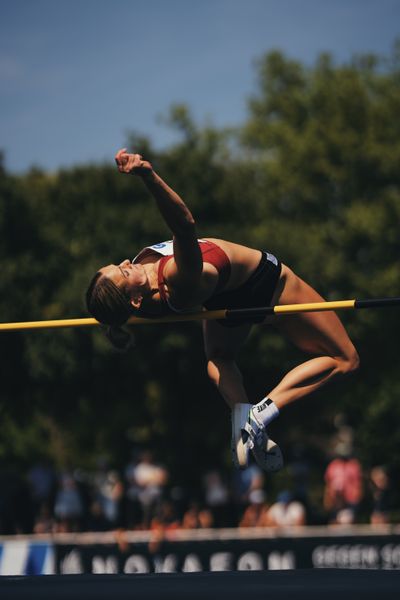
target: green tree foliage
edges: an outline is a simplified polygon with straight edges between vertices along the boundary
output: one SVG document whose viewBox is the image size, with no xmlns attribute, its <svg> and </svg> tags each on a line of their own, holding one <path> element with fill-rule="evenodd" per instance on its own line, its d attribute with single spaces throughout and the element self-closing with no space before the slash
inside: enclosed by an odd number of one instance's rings
<svg viewBox="0 0 400 600">
<path fill-rule="evenodd" d="M 387 62 L 370 55 L 356 58 L 351 64 L 336 65 L 330 55 L 321 55 L 314 66 L 308 68 L 276 51 L 259 60 L 257 94 L 250 100 L 247 121 L 236 131 L 220 131 L 212 127 L 197 127 L 185 106 L 173 106 L 168 120 L 181 132 L 181 141 L 162 152 L 156 151 L 149 140 L 131 134 L 130 146 L 151 160 L 160 174 L 180 193 L 195 214 L 200 236 L 221 237 L 271 250 L 329 299 L 400 295 L 398 224 L 400 215 L 399 134 L 400 85 L 399 53 L 397 47 Z M 132 445 L 151 445 L 169 466 L 175 480 L 192 475 L 194 484 L 201 469 L 217 464 L 229 465 L 229 412 L 206 378 L 200 324 L 190 324 L 136 327 L 136 347 L 126 355 L 114 353 L 99 330 L 62 330 L 1 334 L 0 459 L 28 464 L 37 456 L 50 456 L 59 465 L 90 465 L 98 454 L 108 454 L 116 464 L 126 464 Z M 86 165 L 52 174 L 34 170 L 20 177 L 0 170 L 0 251 L 2 268 L 0 301 L 2 321 L 77 317 L 85 315 L 83 296 L 88 282 L 99 266 L 133 256 L 143 246 L 171 236 L 140 180 L 119 175 L 111 165 Z M 299 440 L 320 446 L 332 428 L 332 415 L 343 410 L 356 427 L 359 452 L 367 465 L 378 461 L 400 467 L 397 356 L 399 321 L 396 310 L 357 312 L 343 316 L 364 362 L 360 374 L 340 387 L 325 389 L 313 398 L 290 408 L 274 427 L 284 448 Z M 240 359 L 251 401 L 259 399 L 301 356 L 270 328 L 255 328 Z"/>
</svg>

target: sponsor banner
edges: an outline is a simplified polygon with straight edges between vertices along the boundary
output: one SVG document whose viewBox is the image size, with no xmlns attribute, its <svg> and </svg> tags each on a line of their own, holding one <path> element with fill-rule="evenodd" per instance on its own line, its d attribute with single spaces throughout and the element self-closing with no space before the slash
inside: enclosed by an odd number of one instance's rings
<svg viewBox="0 0 400 600">
<path fill-rule="evenodd" d="M 63 574 L 92 573 L 123 574 L 142 573 L 161 573 L 216 571 L 276 570 L 314 568 L 369 569 L 400 569 L 400 535 L 386 536 L 293 538 L 217 540 L 203 541 L 165 541 L 153 547 L 152 543 L 145 542 L 126 544 L 122 548 L 115 544 L 55 545 L 57 573 Z"/>
<path fill-rule="evenodd" d="M 0 544 L 0 575 L 28 575 L 55 574 L 55 557 L 53 544 L 49 543 L 38 543 L 29 541 L 17 540 L 10 540 Z"/>
</svg>

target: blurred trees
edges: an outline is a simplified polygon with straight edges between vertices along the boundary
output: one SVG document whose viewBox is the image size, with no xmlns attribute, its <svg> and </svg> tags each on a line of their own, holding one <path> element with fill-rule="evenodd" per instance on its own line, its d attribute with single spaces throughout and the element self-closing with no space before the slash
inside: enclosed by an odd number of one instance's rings
<svg viewBox="0 0 400 600">
<path fill-rule="evenodd" d="M 180 143 L 160 153 L 149 140 L 131 135 L 130 146 L 150 159 L 158 171 L 185 199 L 197 219 L 199 236 L 220 237 L 272 251 L 329 299 L 400 296 L 400 246 L 398 228 L 400 213 L 400 54 L 397 46 L 387 61 L 365 55 L 346 65 L 336 65 L 330 55 L 321 55 L 310 69 L 276 51 L 263 57 L 258 64 L 258 91 L 250 101 L 247 121 L 234 132 L 195 125 L 186 106 L 172 107 L 169 120 L 183 135 Z M 206 378 L 199 323 L 136 327 L 136 347 L 126 355 L 115 354 L 98 330 L 62 330 L 1 334 L 0 459 L 28 464 L 36 456 L 49 455 L 60 466 L 89 464 L 100 454 L 107 454 L 116 464 L 126 464 L 131 447 L 147 443 L 161 455 L 175 477 L 197 477 L 200 469 L 217 464 L 229 465 L 229 412 Z M 20 177 L 0 170 L 1 321 L 78 317 L 85 315 L 83 299 L 87 283 L 99 266 L 134 256 L 142 246 L 171 237 L 140 180 L 119 175 L 111 165 L 86 165 L 52 174 L 34 170 Z M 341 314 L 359 350 L 363 364 L 360 374 L 340 386 L 327 388 L 308 400 L 288 408 L 273 428 L 284 448 L 298 441 L 318 447 L 332 430 L 332 416 L 343 410 L 356 428 L 358 450 L 365 463 L 384 462 L 400 468 L 400 386 L 397 369 L 398 309 Z M 254 329 L 241 360 L 251 401 L 257 401 L 301 356 L 268 327 Z"/>
</svg>

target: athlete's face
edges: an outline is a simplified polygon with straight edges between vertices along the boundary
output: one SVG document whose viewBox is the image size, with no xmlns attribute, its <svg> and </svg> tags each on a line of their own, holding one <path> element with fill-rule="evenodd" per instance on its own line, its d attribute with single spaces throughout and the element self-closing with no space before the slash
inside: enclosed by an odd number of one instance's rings
<svg viewBox="0 0 400 600">
<path fill-rule="evenodd" d="M 136 264 L 132 264 L 127 258 L 118 265 L 111 264 L 99 270 L 121 289 L 129 294 L 130 297 L 132 298 L 138 295 L 142 295 L 145 290 L 148 286 L 148 279 L 144 267 L 140 263 Z"/>
</svg>

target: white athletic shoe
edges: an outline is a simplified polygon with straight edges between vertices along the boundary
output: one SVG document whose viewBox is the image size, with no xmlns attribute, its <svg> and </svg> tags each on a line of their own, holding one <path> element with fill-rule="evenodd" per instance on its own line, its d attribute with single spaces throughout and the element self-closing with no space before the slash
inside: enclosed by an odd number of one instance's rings
<svg viewBox="0 0 400 600">
<path fill-rule="evenodd" d="M 233 463 L 238 469 L 244 469 L 248 467 L 250 446 L 246 443 L 248 436 L 244 429 L 244 426 L 247 420 L 251 406 L 250 404 L 238 403 L 240 404 L 235 404 L 231 414 L 232 422 L 232 430 L 231 447 Z"/>
<path fill-rule="evenodd" d="M 284 463 L 282 454 L 280 448 L 274 441 L 270 439 L 263 425 L 259 423 L 255 417 L 252 409 L 252 405 L 248 404 L 236 404 L 232 412 L 232 441 L 231 445 L 233 461 L 237 468 L 244 469 L 248 466 L 249 460 L 249 452 L 251 450 L 256 461 L 260 468 L 268 472 L 275 472 L 281 469 Z"/>
</svg>

